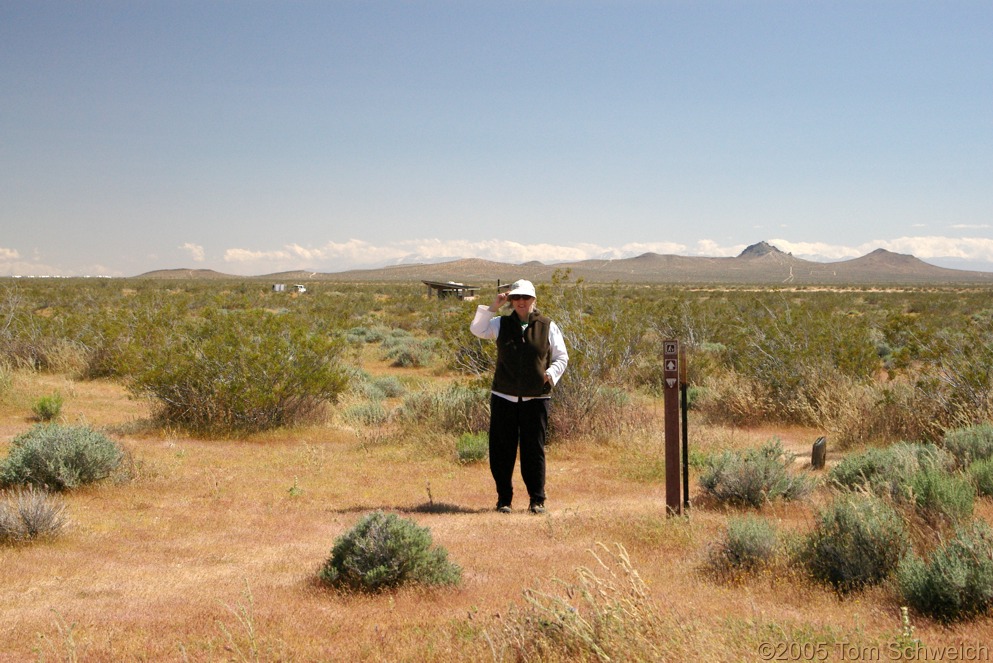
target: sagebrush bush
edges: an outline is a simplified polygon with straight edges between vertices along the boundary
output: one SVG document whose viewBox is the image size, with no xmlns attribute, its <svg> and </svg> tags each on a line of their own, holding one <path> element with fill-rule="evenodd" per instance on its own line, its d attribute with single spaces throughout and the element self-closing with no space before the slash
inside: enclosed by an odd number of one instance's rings
<svg viewBox="0 0 993 663">
<path fill-rule="evenodd" d="M 446 549 L 433 545 L 429 528 L 419 526 L 411 520 L 378 511 L 364 517 L 350 530 L 336 540 L 329 558 L 319 572 L 320 581 L 331 586 L 347 589 L 374 592 L 410 583 L 429 585 L 458 585 L 461 581 L 461 568 L 448 560 Z"/>
<path fill-rule="evenodd" d="M 360 424 L 370 426 L 383 424 L 389 420 L 389 413 L 380 400 L 372 400 L 370 401 L 365 401 L 351 405 L 345 408 L 342 413 L 342 417 L 346 420 Z"/>
<path fill-rule="evenodd" d="M 203 316 L 174 323 L 160 332 L 162 336 L 132 349 L 137 355 L 129 358 L 131 367 L 130 390 L 138 396 L 149 395 L 160 404 L 162 421 L 197 431 L 260 431 L 297 423 L 315 415 L 325 403 L 335 402 L 347 384 L 347 374 L 338 364 L 341 342 L 295 318 L 261 311 L 208 311 Z"/>
<path fill-rule="evenodd" d="M 953 455 L 959 467 L 965 468 L 974 462 L 993 458 L 993 425 L 988 423 L 968 427 L 955 429 L 947 432 L 944 437 L 944 448 Z"/>
<path fill-rule="evenodd" d="M 814 528 L 807 537 L 802 550 L 802 560 L 813 577 L 832 586 L 842 592 L 849 592 L 882 582 L 895 570 L 909 545 L 909 539 L 905 523 L 897 512 L 883 500 L 874 496 L 855 493 L 846 493 L 839 496 L 818 514 Z"/>
<path fill-rule="evenodd" d="M 847 455 L 828 472 L 828 480 L 836 486 L 845 489 L 867 489 L 876 494 L 902 500 L 910 499 L 912 490 L 911 479 L 919 470 L 931 468 L 943 470 L 950 469 L 954 463 L 951 455 L 933 444 L 900 442 L 884 448 L 874 447 L 861 452 Z"/>
<path fill-rule="evenodd" d="M 376 377 L 372 381 L 372 383 L 378 391 L 385 398 L 395 398 L 403 396 L 407 393 L 407 388 L 398 377 L 390 375 Z"/>
<path fill-rule="evenodd" d="M 795 455 L 785 452 L 779 439 L 773 439 L 759 447 L 743 451 L 727 450 L 709 459 L 706 467 L 700 476 L 699 483 L 704 492 L 720 502 L 743 506 L 760 507 L 773 499 L 794 500 L 807 496 L 816 485 L 815 479 L 809 475 L 793 474 L 789 469 L 795 460 Z"/>
<path fill-rule="evenodd" d="M 993 496 L 993 458 L 973 462 L 969 467 L 969 474 L 976 488 L 978 495 L 986 497 Z"/>
<path fill-rule="evenodd" d="M 68 426 L 57 424 L 38 424 L 30 430 L 14 438 L 7 458 L 0 466 L 0 485 L 31 485 L 53 491 L 70 490 L 108 477 L 120 464 L 124 454 L 118 445 L 104 434 L 87 426 Z"/>
<path fill-rule="evenodd" d="M 778 540 L 775 525 L 766 519 L 752 515 L 741 517 L 731 517 L 722 536 L 709 551 L 707 565 L 710 570 L 720 577 L 732 576 L 737 573 L 754 571 L 770 563 L 775 556 Z"/>
<path fill-rule="evenodd" d="M 65 503 L 60 499 L 43 490 L 32 487 L 26 489 L 20 489 L 4 495 L 0 501 L 0 543 L 14 543 L 32 539 L 55 535 L 61 532 L 68 521 L 65 511 Z"/>
<path fill-rule="evenodd" d="M 470 464 L 482 461 L 488 458 L 488 454 L 489 438 L 488 433 L 482 432 L 477 433 L 463 433 L 459 438 L 456 445 L 456 453 L 459 464 Z"/>
<path fill-rule="evenodd" d="M 956 524 L 971 518 L 973 513 L 976 489 L 968 477 L 958 474 L 953 474 L 943 469 L 935 467 L 924 467 L 911 477 L 910 488 L 916 510 L 926 521 L 936 525 L 941 524 Z"/>
<path fill-rule="evenodd" d="M 951 622 L 988 613 L 993 605 L 993 530 L 984 521 L 974 521 L 970 527 L 960 528 L 953 538 L 933 551 L 926 561 L 911 553 L 900 563 L 897 573 L 898 584 L 904 601 L 915 610 L 943 622 Z"/>
<path fill-rule="evenodd" d="M 57 392 L 50 395 L 39 397 L 32 406 L 32 410 L 38 420 L 45 422 L 58 418 L 61 414 L 64 401 L 63 397 Z"/>
</svg>

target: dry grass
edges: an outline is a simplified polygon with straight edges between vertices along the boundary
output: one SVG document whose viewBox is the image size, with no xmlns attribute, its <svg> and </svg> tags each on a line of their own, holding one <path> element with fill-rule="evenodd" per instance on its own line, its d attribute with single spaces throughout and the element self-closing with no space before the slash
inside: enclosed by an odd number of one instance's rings
<svg viewBox="0 0 993 663">
<path fill-rule="evenodd" d="M 728 511 L 695 506 L 688 518 L 665 518 L 662 478 L 644 467 L 661 453 L 661 442 L 650 435 L 603 444 L 577 443 L 550 449 L 548 488 L 550 512 L 545 516 L 495 514 L 492 482 L 485 464 L 461 466 L 437 452 L 422 453 L 424 440 L 369 439 L 331 426 L 286 431 L 245 440 L 199 440 L 160 432 L 135 434 L 148 411 L 111 382 L 69 382 L 57 377 L 18 372 L 12 393 L 0 407 L 0 458 L 12 437 L 30 426 L 30 401 L 38 394 L 59 390 L 66 396 L 64 418 L 133 432 L 115 435 L 136 459 L 131 482 L 108 482 L 66 495 L 69 530 L 56 540 L 0 549 L 0 661 L 241 661 L 478 661 L 512 657 L 502 635 L 519 628 L 528 590 L 549 594 L 584 580 L 595 586 L 606 572 L 589 552 L 622 545 L 652 600 L 658 660 L 756 661 L 760 643 L 826 642 L 835 661 L 841 646 L 894 643 L 901 631 L 899 605 L 885 587 L 846 600 L 789 574 L 770 572 L 733 585 L 716 584 L 700 571 L 708 548 L 726 522 Z M 379 595 L 354 596 L 321 589 L 314 579 L 337 537 L 371 509 L 395 510 L 430 528 L 434 538 L 464 570 L 464 583 L 457 589 L 410 589 Z M 807 452 L 816 434 L 810 431 L 738 431 L 700 427 L 692 430 L 691 443 L 700 450 L 752 445 L 776 433 L 792 451 Z M 949 629 L 914 617 L 915 635 L 930 646 L 985 642 L 993 624 L 989 618 Z M 805 530 L 810 524 L 813 505 L 775 505 L 763 511 L 782 529 Z M 984 500 L 978 513 L 989 522 L 993 509 Z M 577 575 L 579 568 L 591 569 L 595 577 Z"/>
</svg>

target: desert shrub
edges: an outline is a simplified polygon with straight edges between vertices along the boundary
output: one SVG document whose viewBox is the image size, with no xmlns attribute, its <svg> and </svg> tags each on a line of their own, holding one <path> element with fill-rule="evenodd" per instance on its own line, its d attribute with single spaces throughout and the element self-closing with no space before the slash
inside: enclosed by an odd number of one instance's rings
<svg viewBox="0 0 993 663">
<path fill-rule="evenodd" d="M 462 464 L 469 464 L 479 462 L 486 459 L 488 455 L 489 438 L 487 433 L 483 432 L 476 433 L 463 433 L 459 438 L 456 445 L 456 451 L 458 462 Z"/>
<path fill-rule="evenodd" d="M 345 332 L 346 339 L 351 343 L 378 343 L 383 341 L 386 336 L 386 333 L 383 327 L 375 327 L 371 328 L 362 326 L 358 326 L 350 329 Z"/>
<path fill-rule="evenodd" d="M 909 543 L 906 527 L 900 515 L 883 500 L 875 496 L 846 493 L 839 496 L 818 514 L 814 528 L 806 539 L 802 554 L 802 560 L 813 577 L 832 586 L 842 592 L 849 592 L 882 582 L 897 566 Z"/>
<path fill-rule="evenodd" d="M 557 438 L 604 437 L 619 432 L 626 418 L 626 389 L 636 382 L 639 352 L 642 347 L 642 329 L 636 322 L 643 314 L 612 285 L 604 291 L 592 288 L 581 280 L 571 283 L 568 272 L 555 271 L 550 286 L 542 284 L 538 288 L 538 307 L 561 328 L 569 356 L 568 369 L 553 390 L 553 405 L 550 412 L 549 436 Z"/>
<path fill-rule="evenodd" d="M 342 415 L 345 420 L 365 425 L 378 425 L 386 422 L 389 418 L 389 413 L 380 400 L 371 400 L 354 404 L 347 407 L 343 410 Z"/>
<path fill-rule="evenodd" d="M 402 329 L 395 329 L 382 340 L 381 347 L 381 355 L 384 360 L 390 361 L 394 367 L 420 367 L 428 365 L 434 360 L 441 341 L 435 338 L 417 338 L 407 331 Z"/>
<path fill-rule="evenodd" d="M 993 605 L 993 531 L 985 522 L 975 521 L 969 528 L 960 528 L 951 540 L 934 550 L 926 561 L 913 554 L 904 558 L 897 571 L 899 589 L 905 601 L 917 611 L 943 622 L 950 622 L 987 613 Z"/>
<path fill-rule="evenodd" d="M 911 484 L 912 478 L 918 471 L 930 468 L 944 470 L 952 466 L 953 460 L 949 454 L 933 444 L 900 442 L 885 448 L 874 447 L 859 453 L 849 454 L 828 472 L 828 479 L 833 485 L 845 489 L 867 489 L 878 495 L 904 500 L 910 499 L 912 488 Z"/>
<path fill-rule="evenodd" d="M 848 378 L 818 392 L 817 397 L 820 412 L 819 427 L 830 432 L 839 448 L 846 449 L 858 445 L 882 442 L 891 443 L 901 440 L 918 440 L 933 437 L 934 427 L 934 404 L 923 399 L 911 381 L 903 379 L 886 382 L 866 382 Z"/>
<path fill-rule="evenodd" d="M 67 426 L 56 424 L 40 424 L 13 439 L 8 457 L 0 466 L 0 484 L 7 485 L 27 484 L 54 491 L 69 490 L 108 477 L 120 464 L 124 454 L 117 444 L 103 434 L 87 426 Z"/>
<path fill-rule="evenodd" d="M 598 550 L 592 551 L 597 566 L 578 568 L 578 582 L 553 581 L 561 589 L 554 593 L 532 589 L 524 590 L 525 605 L 501 620 L 502 630 L 491 639 L 501 652 L 508 652 L 511 661 L 649 661 L 702 659 L 720 658 L 716 647 L 706 648 L 697 643 L 686 643 L 686 651 L 673 653 L 675 633 L 681 633 L 681 626 L 674 622 L 667 611 L 658 605 L 621 545 L 617 544 L 617 552 L 608 551 L 601 543 Z"/>
<path fill-rule="evenodd" d="M 740 572 L 750 572 L 769 564 L 775 555 L 777 544 L 776 526 L 766 519 L 751 515 L 736 517 L 730 519 L 723 535 L 709 551 L 707 567 L 719 577 L 728 577 Z"/>
<path fill-rule="evenodd" d="M 705 421 L 712 424 L 724 424 L 736 426 L 747 426 L 760 424 L 767 419 L 772 410 L 772 402 L 767 390 L 755 380 L 748 379 L 731 370 L 723 369 L 705 377 L 702 391 L 698 401 L 697 409 Z"/>
<path fill-rule="evenodd" d="M 378 391 L 386 398 L 395 398 L 403 396 L 407 391 L 405 385 L 395 376 L 381 376 L 372 380 L 372 383 Z"/>
<path fill-rule="evenodd" d="M 971 518 L 973 512 L 976 489 L 968 477 L 950 473 L 942 469 L 933 467 L 925 467 L 914 474 L 909 482 L 916 510 L 929 522 L 935 524 L 948 523 L 955 524 Z"/>
<path fill-rule="evenodd" d="M 398 418 L 409 425 L 434 428 L 460 434 L 464 432 L 478 432 L 488 430 L 489 418 L 489 395 L 486 389 L 453 383 L 441 391 L 418 391 L 407 394 L 398 412 Z"/>
<path fill-rule="evenodd" d="M 201 317 L 184 320 L 158 332 L 159 336 L 137 345 L 129 387 L 134 394 L 151 396 L 161 407 L 160 416 L 163 421 L 197 431 L 261 431 L 299 422 L 318 413 L 324 404 L 335 401 L 347 384 L 346 374 L 337 361 L 342 345 L 329 334 L 321 333 L 299 319 L 258 311 L 208 311 Z"/>
<path fill-rule="evenodd" d="M 319 572 L 320 580 L 331 587 L 374 592 L 410 583 L 429 585 L 458 585 L 461 581 L 461 568 L 447 559 L 447 552 L 444 548 L 432 546 L 432 539 L 429 529 L 396 515 L 377 511 L 366 516 L 350 530 L 336 540 L 329 558 Z"/>
<path fill-rule="evenodd" d="M 969 465 L 969 474 L 976 488 L 977 493 L 981 496 L 993 496 L 993 458 L 977 461 Z"/>
<path fill-rule="evenodd" d="M 726 347 L 725 357 L 736 373 L 759 386 L 767 398 L 768 416 L 786 422 L 816 425 L 823 414 L 820 396 L 848 380 L 868 382 L 880 363 L 865 318 L 848 316 L 833 299 L 813 297 L 798 300 L 775 293 L 753 295 L 736 302 L 728 319 L 721 341 Z"/>
<path fill-rule="evenodd" d="M 50 395 L 39 397 L 32 406 L 32 410 L 38 420 L 45 422 L 50 421 L 59 417 L 61 413 L 64 402 L 63 397 L 57 392 Z"/>
<path fill-rule="evenodd" d="M 780 441 L 775 438 L 758 447 L 744 451 L 728 450 L 710 458 L 698 481 L 705 493 L 724 503 L 744 506 L 759 507 L 775 499 L 794 500 L 807 496 L 814 489 L 815 481 L 811 476 L 790 473 L 789 468 L 795 460 L 795 455 L 785 452 Z"/>
<path fill-rule="evenodd" d="M 58 498 L 43 490 L 31 488 L 18 490 L 4 495 L 0 502 L 0 543 L 14 543 L 31 539 L 56 535 L 68 524 L 64 503 Z"/>
<path fill-rule="evenodd" d="M 993 458 L 993 425 L 985 423 L 968 427 L 955 429 L 947 432 L 944 437 L 944 447 L 955 459 L 960 467 L 967 467 L 974 462 Z"/>
</svg>

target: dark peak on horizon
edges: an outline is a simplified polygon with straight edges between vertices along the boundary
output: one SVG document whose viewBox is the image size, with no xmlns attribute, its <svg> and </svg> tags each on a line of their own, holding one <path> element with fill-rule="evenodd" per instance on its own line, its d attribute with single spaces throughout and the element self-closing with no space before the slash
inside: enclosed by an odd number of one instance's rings
<svg viewBox="0 0 993 663">
<path fill-rule="evenodd" d="M 788 255 L 792 255 L 783 252 L 776 247 L 763 240 L 747 247 L 739 254 L 738 258 L 761 257 L 769 254 Z"/>
</svg>

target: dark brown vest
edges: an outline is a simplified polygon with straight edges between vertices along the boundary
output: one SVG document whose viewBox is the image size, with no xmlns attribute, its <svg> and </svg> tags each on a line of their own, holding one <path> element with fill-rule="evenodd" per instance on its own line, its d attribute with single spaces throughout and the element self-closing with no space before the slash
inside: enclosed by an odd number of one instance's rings
<svg viewBox="0 0 993 663">
<path fill-rule="evenodd" d="M 535 310 L 529 316 L 527 327 L 522 330 L 521 322 L 516 312 L 501 318 L 497 340 L 497 360 L 492 389 L 506 395 L 531 397 L 546 395 L 550 390 L 544 383 L 545 371 L 551 363 L 549 337 L 550 320 Z"/>
</svg>

